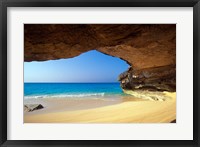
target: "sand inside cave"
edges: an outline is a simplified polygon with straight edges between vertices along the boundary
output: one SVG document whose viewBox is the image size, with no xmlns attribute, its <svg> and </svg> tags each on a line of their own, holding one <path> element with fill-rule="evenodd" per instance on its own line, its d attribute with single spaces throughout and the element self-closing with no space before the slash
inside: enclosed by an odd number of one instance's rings
<svg viewBox="0 0 200 147">
<path fill-rule="evenodd" d="M 176 118 L 176 92 L 170 93 L 172 92 L 165 92 L 166 95 L 171 98 L 164 101 L 153 101 L 128 97 L 125 99 L 117 101 L 106 101 L 97 99 L 75 100 L 54 99 L 39 101 L 44 105 L 45 109 L 38 110 L 31 112 L 24 112 L 24 123 L 168 123 L 174 121 Z M 29 103 L 34 103 L 34 101 L 30 101 Z"/>
</svg>

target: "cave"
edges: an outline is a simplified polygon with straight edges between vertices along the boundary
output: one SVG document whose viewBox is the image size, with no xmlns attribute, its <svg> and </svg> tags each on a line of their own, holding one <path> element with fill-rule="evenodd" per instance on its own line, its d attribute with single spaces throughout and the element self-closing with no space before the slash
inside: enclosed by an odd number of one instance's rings
<svg viewBox="0 0 200 147">
<path fill-rule="evenodd" d="M 24 62 L 53 60 L 71 58 L 77 56 L 85 52 L 95 49 L 100 52 L 112 56 L 117 57 L 127 62 L 131 67 L 124 72 L 120 74 L 118 78 L 123 89 L 128 90 L 168 91 L 172 92 L 176 91 L 176 24 L 24 24 Z"/>
</svg>

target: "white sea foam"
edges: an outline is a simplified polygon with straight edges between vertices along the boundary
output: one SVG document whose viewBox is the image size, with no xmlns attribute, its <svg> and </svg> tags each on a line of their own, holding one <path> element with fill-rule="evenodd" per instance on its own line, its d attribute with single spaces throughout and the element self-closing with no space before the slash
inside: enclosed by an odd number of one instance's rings
<svg viewBox="0 0 200 147">
<path fill-rule="evenodd" d="M 104 97 L 105 93 L 86 93 L 82 94 L 65 94 L 51 95 L 41 95 L 27 96 L 23 97 L 26 99 L 31 99 L 46 98 L 75 98 L 90 97 L 94 97 L 92 96 L 100 97 Z"/>
</svg>

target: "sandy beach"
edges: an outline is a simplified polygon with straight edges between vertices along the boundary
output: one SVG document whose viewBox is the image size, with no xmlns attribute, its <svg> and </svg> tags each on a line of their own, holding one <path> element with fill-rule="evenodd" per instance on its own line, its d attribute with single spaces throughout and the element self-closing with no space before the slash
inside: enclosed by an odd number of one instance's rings
<svg viewBox="0 0 200 147">
<path fill-rule="evenodd" d="M 91 100 L 80 100 L 83 102 L 71 100 L 64 100 L 56 99 L 42 102 L 45 108 L 31 112 L 24 112 L 24 123 L 168 123 L 176 120 L 176 93 L 171 93 L 167 92 L 165 93 L 169 98 L 164 101 L 152 101 L 148 100 L 127 98 L 122 101 L 105 101 L 97 99 Z"/>
</svg>

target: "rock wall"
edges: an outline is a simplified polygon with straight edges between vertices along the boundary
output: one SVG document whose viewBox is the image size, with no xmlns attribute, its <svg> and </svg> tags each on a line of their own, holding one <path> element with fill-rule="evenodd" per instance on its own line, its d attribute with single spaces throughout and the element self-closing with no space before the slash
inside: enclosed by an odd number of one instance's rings
<svg viewBox="0 0 200 147">
<path fill-rule="evenodd" d="M 167 91 L 176 91 L 176 25 L 170 24 L 149 24 L 126 24 L 128 25 L 120 24 L 55 24 L 24 24 L 24 59 L 26 62 L 52 60 L 64 58 L 72 58 L 90 50 L 94 50 L 95 49 L 103 53 L 120 58 L 126 61 L 131 67 L 128 71 L 119 76 L 122 88 L 134 90 L 135 89 L 141 89 Z"/>
<path fill-rule="evenodd" d="M 129 70 L 123 73 L 119 76 L 119 81 L 121 81 L 121 87 L 126 90 L 135 90 L 139 91 L 140 90 L 159 91 L 169 91 L 171 92 L 176 91 L 176 66 L 174 65 L 168 65 L 170 66 L 165 66 L 148 68 L 137 70 L 132 69 L 134 68 L 129 68 Z"/>
</svg>

